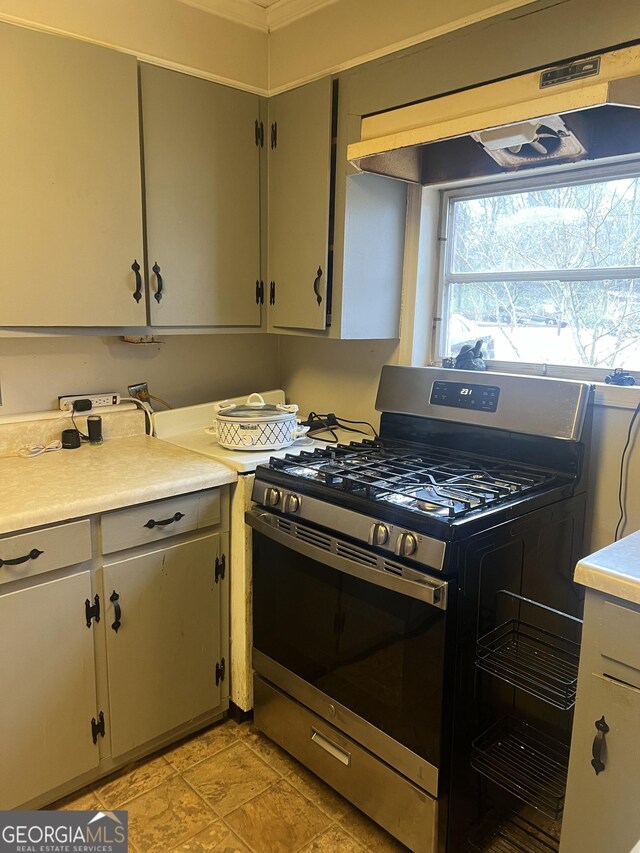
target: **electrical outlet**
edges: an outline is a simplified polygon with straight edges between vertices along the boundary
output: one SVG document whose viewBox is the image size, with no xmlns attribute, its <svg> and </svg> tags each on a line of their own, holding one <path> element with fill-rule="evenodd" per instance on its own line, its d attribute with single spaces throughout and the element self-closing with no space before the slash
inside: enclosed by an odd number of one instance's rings
<svg viewBox="0 0 640 853">
<path fill-rule="evenodd" d="M 140 400 L 145 401 L 149 401 L 149 397 L 148 382 L 141 382 L 143 383 L 133 384 L 128 386 L 129 395 Z"/>
<path fill-rule="evenodd" d="M 111 393 L 89 394 L 83 394 L 64 396 L 59 396 L 59 407 L 61 411 L 72 410 L 74 401 L 79 400 L 90 400 L 92 408 L 103 407 L 107 407 L 120 404 L 120 395 L 116 393 L 112 392 Z"/>
</svg>

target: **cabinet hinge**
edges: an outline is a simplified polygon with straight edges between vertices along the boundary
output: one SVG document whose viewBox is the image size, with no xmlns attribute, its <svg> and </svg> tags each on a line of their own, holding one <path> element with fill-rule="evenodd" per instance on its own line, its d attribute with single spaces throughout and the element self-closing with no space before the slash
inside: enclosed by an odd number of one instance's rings
<svg viewBox="0 0 640 853">
<path fill-rule="evenodd" d="M 216 583 L 218 583 L 220 579 L 225 579 L 226 563 L 226 557 L 224 554 L 219 558 L 216 557 L 215 561 L 214 578 Z"/>
<path fill-rule="evenodd" d="M 98 715 L 98 721 L 93 717 L 91 721 L 91 726 L 93 743 L 97 744 L 98 735 L 105 736 L 105 727 L 104 714 L 101 710 Z"/>
<path fill-rule="evenodd" d="M 274 306 L 276 299 L 276 282 L 271 280 L 270 285 L 270 289 L 269 304 Z"/>
<path fill-rule="evenodd" d="M 216 686 L 218 686 L 222 680 L 224 682 L 226 666 L 224 657 L 220 662 L 216 663 L 215 670 L 215 674 Z"/>
<path fill-rule="evenodd" d="M 264 147 L 264 126 L 263 122 L 256 119 L 255 122 L 255 145 L 260 148 Z"/>
<path fill-rule="evenodd" d="M 91 626 L 91 620 L 95 619 L 96 623 L 100 621 L 100 600 L 97 594 L 94 597 L 94 602 L 93 606 L 88 598 L 85 603 L 85 610 L 86 624 L 89 629 Z"/>
<path fill-rule="evenodd" d="M 271 137 L 270 141 L 271 149 L 277 148 L 277 141 L 278 133 L 277 122 L 273 122 L 271 125 Z"/>
</svg>

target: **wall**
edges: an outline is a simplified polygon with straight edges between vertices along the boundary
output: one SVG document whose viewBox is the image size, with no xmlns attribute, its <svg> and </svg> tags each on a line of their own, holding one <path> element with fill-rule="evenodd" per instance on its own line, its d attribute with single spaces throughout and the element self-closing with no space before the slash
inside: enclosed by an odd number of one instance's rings
<svg viewBox="0 0 640 853">
<path fill-rule="evenodd" d="M 422 0 L 340 0 L 269 33 L 269 84 L 270 92 L 274 94 L 296 84 L 349 68 L 359 63 L 426 40 L 519 7 L 531 5 L 535 0 L 507 0 L 492 3 L 485 0 L 453 0 L 447 3 L 426 3 Z"/>
<path fill-rule="evenodd" d="M 145 346 L 127 344 L 114 337 L 84 337 L 0 339 L 0 384 L 3 400 L 0 415 L 57 408 L 58 395 L 114 390 L 126 396 L 128 384 L 147 381 L 151 392 L 175 406 L 208 401 L 255 390 L 278 387 L 277 362 L 277 338 L 267 335 L 242 335 L 220 335 L 166 336 L 164 344 Z"/>
<path fill-rule="evenodd" d="M 0 19 L 32 26 L 53 32 L 76 37 L 108 47 L 120 49 L 145 59 L 178 69 L 189 69 L 192 73 L 263 94 L 267 89 L 268 66 L 267 34 L 173 0 L 44 0 L 0 0 Z"/>
</svg>

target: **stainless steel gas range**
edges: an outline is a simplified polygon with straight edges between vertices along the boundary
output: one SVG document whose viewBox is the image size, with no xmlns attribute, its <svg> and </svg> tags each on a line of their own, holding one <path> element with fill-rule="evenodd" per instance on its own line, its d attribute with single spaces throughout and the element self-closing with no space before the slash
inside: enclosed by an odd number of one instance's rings
<svg viewBox="0 0 640 853">
<path fill-rule="evenodd" d="M 422 853 L 463 848 L 474 821 L 486 815 L 488 804 L 501 799 L 505 787 L 488 772 L 480 783 L 471 761 L 475 740 L 505 710 L 557 735 L 570 732 L 571 717 L 564 717 L 513 684 L 496 694 L 481 684 L 476 658 L 478 637 L 501 623 L 504 593 L 519 601 L 532 601 L 548 612 L 579 616 L 581 598 L 569 578 L 582 546 L 590 386 L 585 383 L 439 369 L 386 366 L 382 372 L 376 406 L 382 413 L 379 440 L 336 446 L 273 460 L 257 469 L 252 498 L 257 505 L 245 515 L 254 537 L 254 648 L 255 719 L 257 726 L 411 849 Z"/>
</svg>

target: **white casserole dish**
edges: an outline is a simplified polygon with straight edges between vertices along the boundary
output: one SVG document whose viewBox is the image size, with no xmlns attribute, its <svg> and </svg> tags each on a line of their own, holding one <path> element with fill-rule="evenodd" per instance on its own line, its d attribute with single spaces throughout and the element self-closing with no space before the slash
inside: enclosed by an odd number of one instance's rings
<svg viewBox="0 0 640 853">
<path fill-rule="evenodd" d="M 300 426 L 300 422 L 296 415 L 298 411 L 298 405 L 266 404 L 260 394 L 255 393 L 250 395 L 245 403 L 237 405 L 225 402 L 216 405 L 215 423 L 210 431 L 222 447 L 233 450 L 279 450 L 285 448 L 306 434 L 310 428 Z"/>
</svg>

